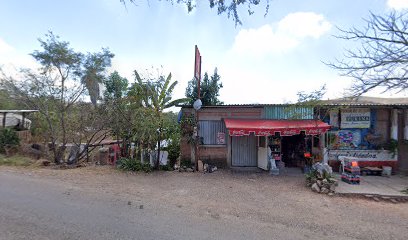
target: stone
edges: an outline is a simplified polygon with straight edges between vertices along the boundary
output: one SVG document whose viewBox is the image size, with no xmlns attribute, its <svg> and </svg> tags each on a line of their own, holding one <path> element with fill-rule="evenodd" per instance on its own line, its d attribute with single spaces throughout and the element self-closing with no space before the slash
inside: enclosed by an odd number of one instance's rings
<svg viewBox="0 0 408 240">
<path fill-rule="evenodd" d="M 381 201 L 380 200 L 378 197 L 373 197 L 372 199 L 377 202 Z"/>
<path fill-rule="evenodd" d="M 327 179 L 323 179 L 322 182 L 322 184 L 328 184 L 328 180 Z"/>
<path fill-rule="evenodd" d="M 189 172 L 193 172 L 195 171 L 191 168 L 187 168 L 186 171 Z"/>
<path fill-rule="evenodd" d="M 44 166 L 49 166 L 51 162 L 47 160 L 44 160 L 40 163 Z"/>
<path fill-rule="evenodd" d="M 321 188 L 321 193 L 326 194 L 327 194 L 331 191 L 330 190 L 324 187 Z"/>
<path fill-rule="evenodd" d="M 320 193 L 320 188 L 317 183 L 314 183 L 311 188 L 312 190 L 313 191 L 319 193 Z"/>
<path fill-rule="evenodd" d="M 394 198 L 393 198 L 389 200 L 393 203 L 398 203 L 398 200 Z"/>
<path fill-rule="evenodd" d="M 318 187 L 322 187 L 322 181 L 321 180 L 317 180 L 317 182 L 316 183 Z"/>
<path fill-rule="evenodd" d="M 335 193 L 332 192 L 328 193 L 328 196 L 334 196 L 334 194 Z"/>
<path fill-rule="evenodd" d="M 333 183 L 331 186 L 330 184 L 329 190 L 333 192 L 335 192 L 336 187 Z"/>
<path fill-rule="evenodd" d="M 198 170 L 199 172 L 203 172 L 204 170 L 204 166 L 202 161 L 200 160 L 198 160 Z"/>
</svg>

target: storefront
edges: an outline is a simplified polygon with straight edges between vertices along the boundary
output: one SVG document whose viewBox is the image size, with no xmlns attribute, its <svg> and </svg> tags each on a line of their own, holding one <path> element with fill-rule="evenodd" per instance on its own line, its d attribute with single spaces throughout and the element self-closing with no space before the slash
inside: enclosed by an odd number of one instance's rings
<svg viewBox="0 0 408 240">
<path fill-rule="evenodd" d="M 322 154 L 317 150 L 320 149 L 320 136 L 324 136 L 323 134 L 328 131 L 330 127 L 328 124 L 318 120 L 265 120 L 243 119 L 224 119 L 225 124 L 228 134 L 231 139 L 231 167 L 258 167 L 267 171 L 269 156 L 278 161 L 283 161 L 287 167 L 301 167 L 305 164 L 304 159 L 304 154 L 308 152 L 311 156 L 313 151 L 317 159 Z"/>
<path fill-rule="evenodd" d="M 207 163 L 222 167 L 257 167 L 268 170 L 268 156 L 272 156 L 277 160 L 281 160 L 289 167 L 301 167 L 305 164 L 304 159 L 304 153 L 309 153 L 316 159 L 323 159 L 323 143 L 322 139 L 330 127 L 327 123 L 314 120 L 314 113 L 313 108 L 297 107 L 291 105 L 276 104 L 272 105 L 231 105 L 203 107 L 199 113 L 199 119 L 198 135 L 200 136 L 199 159 Z M 195 162 L 195 154 L 188 136 L 181 139 L 181 160 Z M 182 107 L 182 117 L 193 116 L 196 112 L 190 107 Z"/>
<path fill-rule="evenodd" d="M 347 107 L 341 107 L 330 111 L 329 118 L 332 129 L 326 134 L 326 153 L 325 158 L 336 170 L 339 164 L 339 157 L 342 156 L 353 158 L 359 162 L 360 167 L 368 166 L 373 167 L 391 166 L 394 170 L 398 168 L 398 136 L 397 123 L 393 124 L 394 115 L 399 110 L 384 106 L 376 106 L 372 107 L 364 106 L 349 106 Z"/>
</svg>

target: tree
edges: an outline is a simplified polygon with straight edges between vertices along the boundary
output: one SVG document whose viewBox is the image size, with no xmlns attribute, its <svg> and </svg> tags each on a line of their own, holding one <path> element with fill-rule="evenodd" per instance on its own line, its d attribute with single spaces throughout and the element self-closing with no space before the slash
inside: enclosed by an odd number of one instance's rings
<svg viewBox="0 0 408 240">
<path fill-rule="evenodd" d="M 166 77 L 161 75 L 156 79 L 147 78 L 142 78 L 136 70 L 135 73 L 136 81 L 132 87 L 139 94 L 134 97 L 140 97 L 141 103 L 144 107 L 151 110 L 155 117 L 153 122 L 157 132 L 157 137 L 158 153 L 156 162 L 154 167 L 158 168 L 159 166 L 160 152 L 162 136 L 165 131 L 164 117 L 165 115 L 164 111 L 179 104 L 183 103 L 188 101 L 190 99 L 184 98 L 172 100 L 172 96 L 173 92 L 178 82 L 177 81 L 171 82 L 172 77 L 171 73 Z"/>
<path fill-rule="evenodd" d="M 106 68 L 111 66 L 111 59 L 115 56 L 107 49 L 102 47 L 102 52 L 98 53 L 88 53 L 84 59 L 83 65 L 84 67 L 84 72 L 82 77 L 82 81 L 88 90 L 89 95 L 92 102 L 95 106 L 100 95 L 100 89 L 99 85 L 102 84 L 105 78 L 105 72 Z"/>
<path fill-rule="evenodd" d="M 351 92 L 352 96 L 359 96 L 372 90 L 380 88 L 385 92 L 390 91 L 401 92 L 408 88 L 408 12 L 399 13 L 395 12 L 391 12 L 385 16 L 382 16 L 371 13 L 369 18 L 365 21 L 367 25 L 363 29 L 353 28 L 346 30 L 340 29 L 342 35 L 337 37 L 345 40 L 358 42 L 361 46 L 356 49 L 347 50 L 345 54 L 345 60 L 336 60 L 335 63 L 328 63 L 329 66 L 339 71 L 341 75 L 353 78 L 354 82 L 351 88 Z"/>
<path fill-rule="evenodd" d="M 58 164 L 65 161 L 65 151 L 68 141 L 72 141 L 77 134 L 71 127 L 76 125 L 73 122 L 76 116 L 73 113 L 74 107 L 86 93 L 86 84 L 98 79 L 100 72 L 109 64 L 103 64 L 97 62 L 102 59 L 106 63 L 114 56 L 104 49 L 101 53 L 88 54 L 86 58 L 82 53 L 74 51 L 69 45 L 69 42 L 62 41 L 50 31 L 46 36 L 46 40 L 39 39 L 42 49 L 34 51 L 31 55 L 41 66 L 38 72 L 30 69 L 21 69 L 22 80 L 15 77 L 3 75 L 0 80 L 3 89 L 7 90 L 13 98 L 13 99 L 31 109 L 37 109 L 41 115 L 46 124 L 46 128 L 44 132 L 48 142 L 51 142 L 51 148 L 54 161 Z M 94 77 L 89 77 L 89 73 L 96 74 Z M 87 112 L 91 112 L 88 108 Z"/>
<path fill-rule="evenodd" d="M 223 0 L 208 0 L 211 9 L 216 9 L 219 16 L 222 14 L 226 14 L 229 19 L 231 16 L 236 25 L 242 25 L 242 21 L 240 20 L 239 13 L 239 8 L 246 4 L 248 9 L 247 10 L 249 15 L 255 14 L 253 9 L 252 11 L 252 7 L 257 6 L 263 1 L 259 0 L 231 0 L 227 1 Z M 189 13 L 194 10 L 197 6 L 194 0 L 165 0 L 174 4 L 174 3 L 181 4 L 185 4 Z M 266 7 L 265 17 L 268 13 L 270 5 L 269 0 L 265 0 Z M 125 6 L 127 2 L 136 3 L 136 0 L 120 0 Z"/>
<path fill-rule="evenodd" d="M 218 99 L 219 95 L 219 91 L 223 86 L 221 82 L 221 78 L 216 67 L 215 67 L 213 75 L 209 77 L 207 72 L 205 73 L 200 85 L 200 92 L 202 104 L 206 106 L 220 105 L 224 103 Z M 193 104 L 198 97 L 197 86 L 197 80 L 193 79 L 187 83 L 189 84 L 186 89 L 185 96 L 190 99 L 189 104 Z"/>
</svg>

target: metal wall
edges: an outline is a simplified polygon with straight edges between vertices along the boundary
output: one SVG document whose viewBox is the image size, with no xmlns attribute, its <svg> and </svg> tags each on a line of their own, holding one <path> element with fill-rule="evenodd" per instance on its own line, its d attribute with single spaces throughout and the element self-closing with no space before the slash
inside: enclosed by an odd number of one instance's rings
<svg viewBox="0 0 408 240">
<path fill-rule="evenodd" d="M 257 137 L 253 135 L 249 135 L 251 136 L 232 137 L 232 166 L 235 167 L 256 167 L 257 165 L 257 148 L 256 143 Z"/>
<path fill-rule="evenodd" d="M 313 109 L 312 107 L 290 106 L 265 106 L 264 110 L 265 118 L 266 119 L 314 119 Z"/>
<path fill-rule="evenodd" d="M 221 132 L 225 133 L 225 137 L 227 135 L 225 125 L 223 121 L 213 120 L 208 120 L 206 121 L 199 121 L 199 136 L 202 137 L 203 141 L 203 145 L 217 145 L 217 132 Z"/>
</svg>

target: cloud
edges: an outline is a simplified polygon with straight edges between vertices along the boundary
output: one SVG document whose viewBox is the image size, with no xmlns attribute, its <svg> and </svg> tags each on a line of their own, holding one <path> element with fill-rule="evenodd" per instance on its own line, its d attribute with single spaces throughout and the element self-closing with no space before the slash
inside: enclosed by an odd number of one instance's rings
<svg viewBox="0 0 408 240">
<path fill-rule="evenodd" d="M 242 29 L 235 38 L 232 50 L 237 53 L 258 56 L 273 53 L 282 53 L 295 48 L 303 41 L 308 38 L 312 38 L 317 39 L 330 30 L 332 25 L 326 20 L 323 15 L 310 12 L 298 12 L 289 14 L 277 23 L 275 24 L 268 24 L 255 29 Z"/>
<path fill-rule="evenodd" d="M 0 54 L 8 53 L 14 50 L 14 48 L 8 44 L 2 39 L 0 37 Z"/>
<path fill-rule="evenodd" d="M 387 0 L 387 3 L 388 7 L 393 9 L 398 10 L 407 9 L 408 7 L 408 0 Z"/>
</svg>

